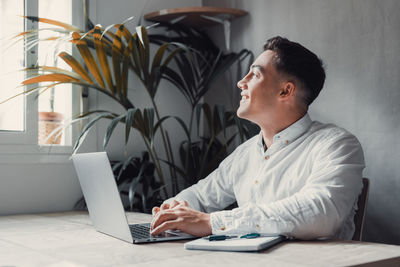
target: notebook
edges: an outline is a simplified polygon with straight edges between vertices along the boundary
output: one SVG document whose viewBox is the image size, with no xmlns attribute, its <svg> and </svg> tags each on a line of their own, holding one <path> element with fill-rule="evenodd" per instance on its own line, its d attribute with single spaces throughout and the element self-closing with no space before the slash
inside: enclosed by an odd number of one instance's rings
<svg viewBox="0 0 400 267">
<path fill-rule="evenodd" d="M 239 237 L 227 239 L 226 240 L 210 241 L 208 239 L 202 238 L 191 241 L 184 244 L 185 249 L 194 250 L 200 250 L 223 251 L 231 251 L 235 252 L 240 251 L 258 251 L 266 249 L 287 240 L 287 236 L 272 236 L 266 237 L 260 236 L 260 237 L 248 239 Z"/>
<path fill-rule="evenodd" d="M 193 239 L 193 236 L 179 231 L 167 231 L 157 236 L 150 236 L 150 223 L 138 224 L 133 224 L 129 225 L 126 216 L 118 190 L 109 160 L 105 151 L 95 153 L 84 153 L 72 155 L 73 164 L 76 170 L 88 209 L 90 217 L 96 230 L 100 232 L 131 243 L 143 243 L 165 241 L 187 239 Z"/>
</svg>

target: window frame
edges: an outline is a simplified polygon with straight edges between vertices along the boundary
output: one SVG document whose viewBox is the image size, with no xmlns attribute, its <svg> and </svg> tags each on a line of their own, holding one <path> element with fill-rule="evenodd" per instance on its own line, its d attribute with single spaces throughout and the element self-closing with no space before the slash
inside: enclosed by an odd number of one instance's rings
<svg viewBox="0 0 400 267">
<path fill-rule="evenodd" d="M 38 109 L 37 92 L 34 92 L 20 97 L 24 97 L 24 131 L 0 131 L 0 162 L 4 162 L 5 156 L 18 154 L 33 155 L 51 155 L 53 156 L 58 154 L 63 155 L 67 155 L 72 153 L 72 145 L 38 145 Z M 82 0 L 72 0 L 72 24 L 82 28 L 83 23 L 82 6 Z M 82 97 L 81 88 L 73 85 L 72 92 L 72 113 L 76 114 L 82 111 Z M 24 0 L 24 15 L 29 16 L 38 16 L 39 0 Z M 38 55 L 38 47 L 36 46 L 25 52 L 25 66 L 34 66 L 37 61 Z M 38 28 L 38 22 L 36 22 L 25 19 L 24 24 L 25 30 L 33 30 Z M 76 127 L 72 127 L 70 138 L 73 144 L 79 133 Z M 28 85 L 23 90 L 28 90 L 36 85 Z M 75 55 L 76 53 L 73 49 L 72 54 Z"/>
</svg>

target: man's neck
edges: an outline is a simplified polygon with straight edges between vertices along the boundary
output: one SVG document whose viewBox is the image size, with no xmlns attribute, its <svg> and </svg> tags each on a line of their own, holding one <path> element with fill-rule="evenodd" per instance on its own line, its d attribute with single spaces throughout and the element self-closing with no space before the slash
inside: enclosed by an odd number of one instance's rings
<svg viewBox="0 0 400 267">
<path fill-rule="evenodd" d="M 278 117 L 271 121 L 265 121 L 265 123 L 263 123 L 259 124 L 260 127 L 262 131 L 263 137 L 264 142 L 267 148 L 271 146 L 273 143 L 273 139 L 276 134 L 282 131 L 287 128 L 294 123 L 302 118 L 306 113 L 305 111 L 305 113 L 293 114 L 292 116 Z"/>
</svg>

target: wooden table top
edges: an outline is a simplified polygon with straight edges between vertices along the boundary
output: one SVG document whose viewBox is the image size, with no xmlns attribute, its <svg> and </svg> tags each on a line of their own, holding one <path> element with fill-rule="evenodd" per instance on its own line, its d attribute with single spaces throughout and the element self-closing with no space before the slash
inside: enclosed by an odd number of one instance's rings
<svg viewBox="0 0 400 267">
<path fill-rule="evenodd" d="M 134 245 L 100 233 L 93 228 L 87 212 L 65 212 L 59 213 L 4 216 L 0 217 L 0 266 L 145 266 L 188 266 L 192 267 L 201 266 L 282 266 L 400 266 L 400 246 L 361 242 L 345 241 L 289 241 L 278 245 L 268 250 L 254 253 L 217 252 L 185 250 L 183 246 L 184 241 L 163 242 Z M 127 213 L 129 223 L 150 222 L 151 215 L 136 213 Z"/>
</svg>

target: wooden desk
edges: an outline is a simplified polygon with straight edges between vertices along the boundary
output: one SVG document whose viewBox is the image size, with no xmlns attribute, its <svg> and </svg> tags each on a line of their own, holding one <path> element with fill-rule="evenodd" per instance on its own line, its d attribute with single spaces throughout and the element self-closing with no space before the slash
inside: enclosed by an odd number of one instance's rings
<svg viewBox="0 0 400 267">
<path fill-rule="evenodd" d="M 353 265 L 372 266 L 400 266 L 400 246 L 348 241 L 315 241 L 289 242 L 283 243 L 271 249 L 258 253 L 242 253 L 195 251 L 185 250 L 181 241 L 133 245 L 95 231 L 86 212 L 68 212 L 62 213 L 11 216 L 0 217 L 0 266 L 119 266 L 185 266 L 215 266 L 219 265 L 247 267 L 254 266 L 349 266 Z M 131 223 L 147 222 L 151 219 L 150 215 L 134 213 L 129 213 L 128 218 Z"/>
</svg>

